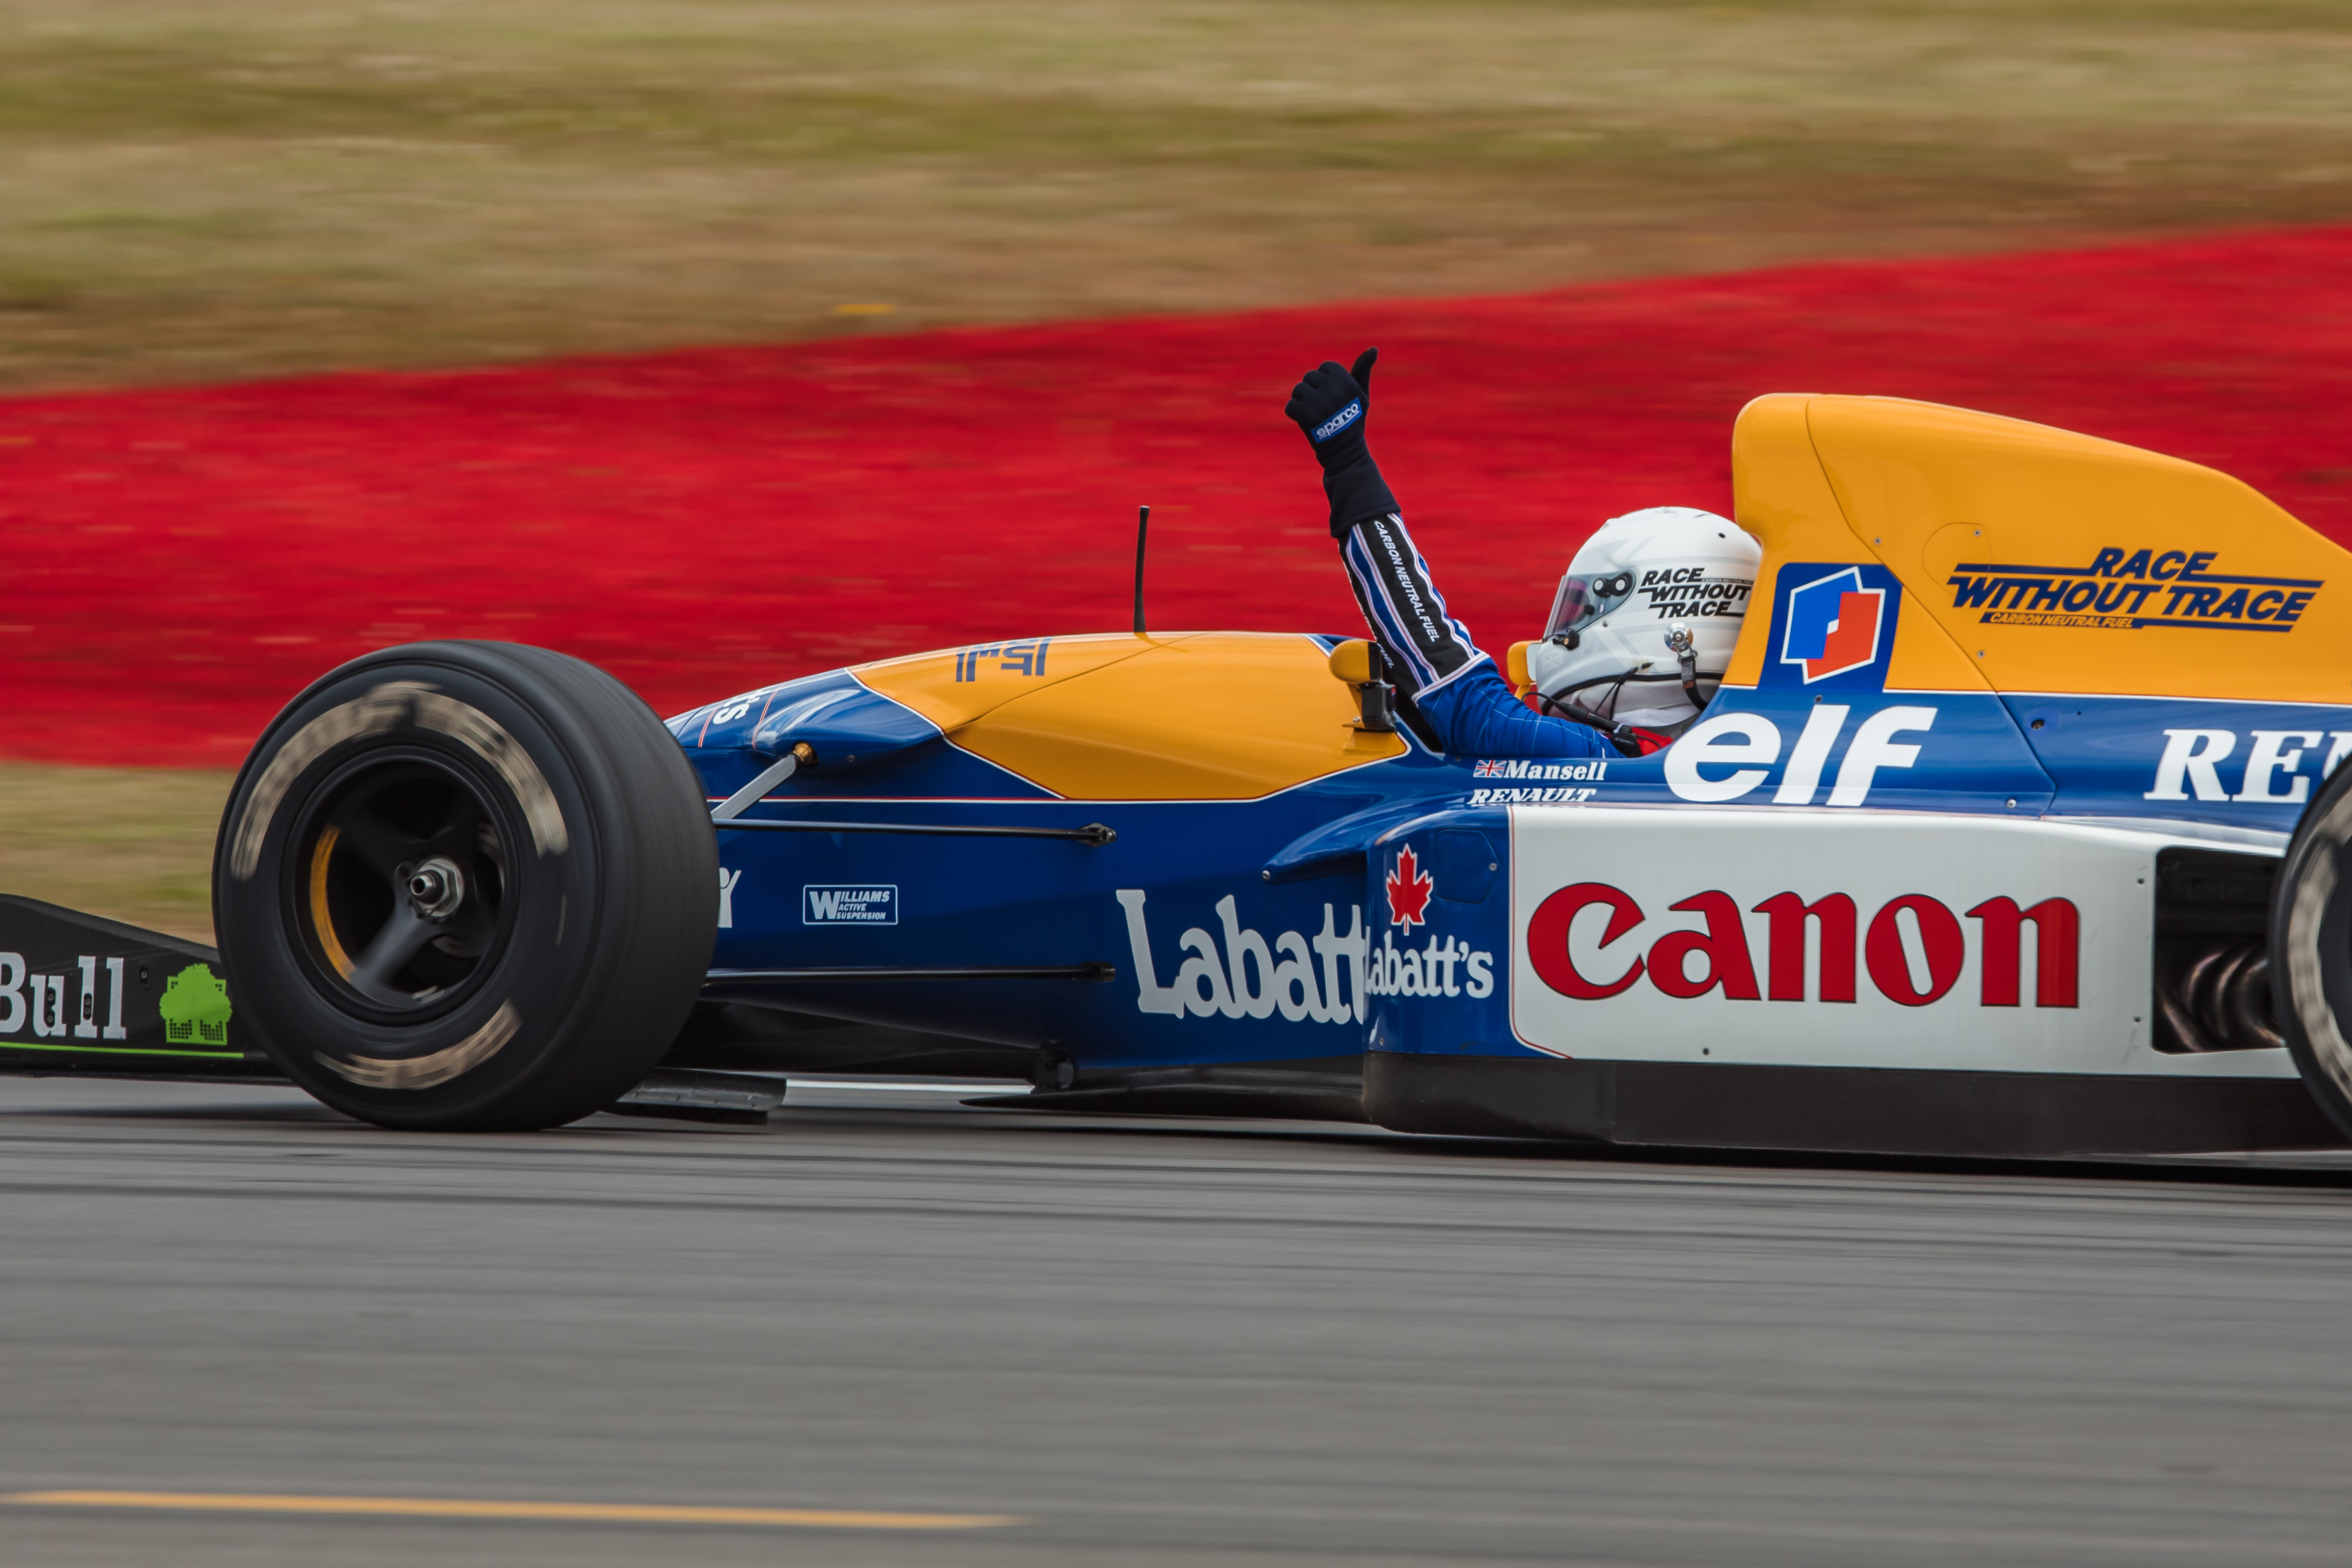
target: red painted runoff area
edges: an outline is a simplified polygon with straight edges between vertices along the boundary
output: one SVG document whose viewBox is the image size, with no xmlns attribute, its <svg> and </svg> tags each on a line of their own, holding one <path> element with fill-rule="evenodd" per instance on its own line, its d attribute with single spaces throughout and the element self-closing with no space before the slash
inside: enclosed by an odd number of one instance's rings
<svg viewBox="0 0 2352 1568">
<path fill-rule="evenodd" d="M 355 374 L 227 386 L 21 399 L 0 403 L 0 753 L 70 762 L 231 766 L 277 708 L 330 666 L 376 646 L 437 637 L 539 642 L 604 664 L 666 712 L 785 677 L 899 651 L 1129 626 L 1135 504 L 1153 503 L 1149 615 L 1155 628 L 1361 629 L 1326 531 L 1315 463 L 1279 410 L 1297 372 L 1378 343 L 1370 440 L 1454 607 L 1490 649 L 1536 634 L 1573 547 L 1605 516 L 1649 504 L 1729 505 L 1727 436 L 1746 400 L 1774 390 L 1897 394 L 2042 421 L 2205 462 L 2242 477 L 2333 538 L 2352 542 L 2352 228 L 2334 227 L 1980 258 L 1803 267 L 1481 298 L 873 336 L 773 347 L 707 349 L 433 374 Z"/>
</svg>

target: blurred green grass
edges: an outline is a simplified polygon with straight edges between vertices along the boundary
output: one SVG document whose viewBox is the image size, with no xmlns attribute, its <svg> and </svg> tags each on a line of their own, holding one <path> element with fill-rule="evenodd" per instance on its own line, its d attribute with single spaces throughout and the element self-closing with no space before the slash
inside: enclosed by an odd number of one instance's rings
<svg viewBox="0 0 2352 1568">
<path fill-rule="evenodd" d="M 2352 7 L 2336 0 L 1925 0 L 1906 4 L 1632 5 L 1538 0 L 0 0 L 0 391 L 235 378 L 360 365 L 414 366 L 991 321 L 1494 290 L 1814 258 L 1992 249 L 2234 225 L 2352 217 Z M 0 765 L 0 886 L 196 936 L 209 931 L 205 876 L 225 775 Z"/>
<path fill-rule="evenodd" d="M 0 29 L 0 387 L 34 388 L 238 376 L 354 364 L 416 365 L 981 321 L 1504 289 L 1813 257 L 1985 248 L 2223 224 L 2341 218 L 2352 203 L 2352 8 L 2338 3 L 1595 5 L 1465 0 L 1129 1 L 424 0 L 397 6 L 320 0 L 7 0 Z M 843 302 L 889 303 L 888 317 L 839 318 Z"/>
<path fill-rule="evenodd" d="M 0 891 L 36 898 L 210 943 L 213 940 L 209 895 L 212 845 L 232 778 L 227 773 L 155 769 L 75 768 L 0 762 Z"/>
</svg>

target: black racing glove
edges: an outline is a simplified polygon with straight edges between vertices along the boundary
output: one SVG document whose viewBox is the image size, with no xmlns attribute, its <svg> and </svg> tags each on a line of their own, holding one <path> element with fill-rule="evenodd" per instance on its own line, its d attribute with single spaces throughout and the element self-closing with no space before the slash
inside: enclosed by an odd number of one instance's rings
<svg viewBox="0 0 2352 1568">
<path fill-rule="evenodd" d="M 1365 432 L 1369 408 L 1369 380 L 1379 351 L 1370 347 L 1359 356 L 1350 371 L 1329 360 L 1306 374 L 1293 390 L 1284 414 L 1300 426 L 1322 467 L 1332 537 L 1342 540 L 1358 522 L 1399 511 L 1398 504 L 1369 453 Z"/>
</svg>

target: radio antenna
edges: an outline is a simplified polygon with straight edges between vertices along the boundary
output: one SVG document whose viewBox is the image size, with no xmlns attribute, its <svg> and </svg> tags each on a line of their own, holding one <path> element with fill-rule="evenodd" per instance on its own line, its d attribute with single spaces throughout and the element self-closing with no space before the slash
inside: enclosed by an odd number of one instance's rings
<svg viewBox="0 0 2352 1568">
<path fill-rule="evenodd" d="M 1138 637 L 1146 636 L 1146 623 L 1144 605 L 1144 575 L 1148 527 L 1150 507 L 1146 504 L 1139 506 L 1136 551 L 1133 611 L 1133 632 Z"/>
</svg>

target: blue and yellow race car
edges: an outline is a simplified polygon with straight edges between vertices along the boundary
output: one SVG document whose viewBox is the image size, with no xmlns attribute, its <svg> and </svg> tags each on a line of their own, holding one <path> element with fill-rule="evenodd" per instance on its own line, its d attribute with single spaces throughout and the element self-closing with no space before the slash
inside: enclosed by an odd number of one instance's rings
<svg viewBox="0 0 2352 1568">
<path fill-rule="evenodd" d="M 1917 402 L 1778 395 L 1750 404 L 1733 432 L 1736 519 L 1764 552 L 1730 668 L 1697 721 L 1652 753 L 1558 760 L 1445 754 L 1417 731 L 1363 640 L 1253 631 L 1040 637 L 885 660 L 751 690 L 662 722 L 609 676 L 551 651 L 476 642 L 395 647 L 327 674 L 272 722 L 237 778 L 215 852 L 217 952 L 20 900 L 0 908 L 0 1066 L 8 1070 L 285 1077 L 350 1114 L 397 1128 L 527 1128 L 562 1123 L 618 1103 L 724 1113 L 789 1071 L 919 1072 L 1027 1079 L 1005 1102 L 1047 1110 L 1358 1119 L 1401 1130 L 1648 1144 L 2020 1155 L 2325 1146 L 2352 1134 L 2352 559 L 2239 481 L 2192 464 L 2051 428 Z"/>
</svg>

